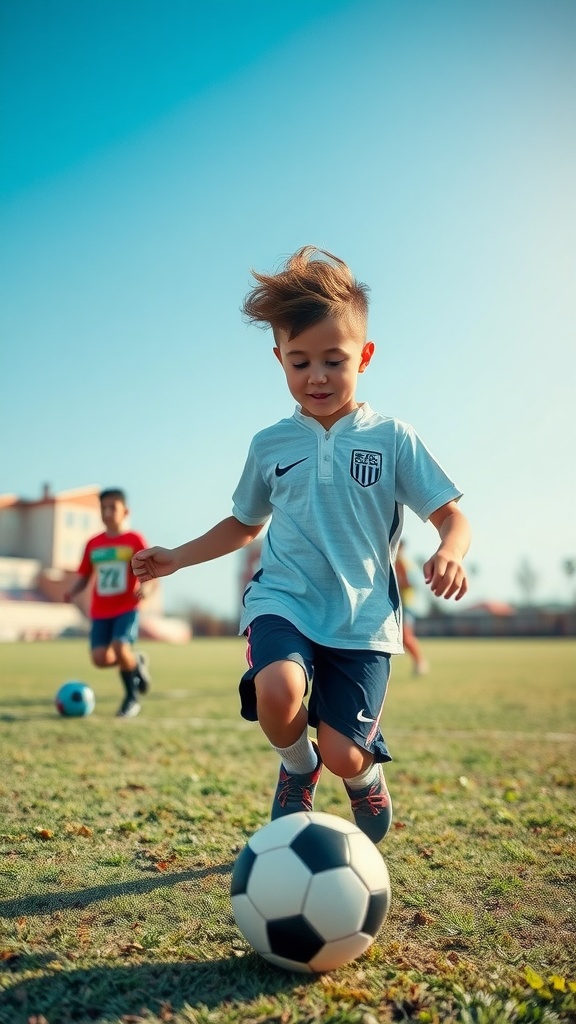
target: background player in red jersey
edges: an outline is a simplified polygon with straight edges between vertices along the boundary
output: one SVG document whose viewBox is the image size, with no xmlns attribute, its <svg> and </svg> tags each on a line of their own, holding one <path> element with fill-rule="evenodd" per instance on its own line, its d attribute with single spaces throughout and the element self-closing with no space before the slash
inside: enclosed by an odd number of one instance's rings
<svg viewBox="0 0 576 1024">
<path fill-rule="evenodd" d="M 99 668 L 118 666 L 125 691 L 125 696 L 118 711 L 118 717 L 128 718 L 136 716 L 141 710 L 137 694 L 147 692 L 151 683 L 145 654 L 136 654 L 133 647 L 138 635 L 138 604 L 146 594 L 132 571 L 131 562 L 132 556 L 148 545 L 141 534 L 125 528 L 125 522 L 129 512 L 125 492 L 118 488 L 109 488 L 100 493 L 101 516 L 106 530 L 87 542 L 78 571 L 78 578 L 65 594 L 65 600 L 70 602 L 94 580 L 90 610 L 91 622 L 90 642 L 92 663 Z"/>
</svg>

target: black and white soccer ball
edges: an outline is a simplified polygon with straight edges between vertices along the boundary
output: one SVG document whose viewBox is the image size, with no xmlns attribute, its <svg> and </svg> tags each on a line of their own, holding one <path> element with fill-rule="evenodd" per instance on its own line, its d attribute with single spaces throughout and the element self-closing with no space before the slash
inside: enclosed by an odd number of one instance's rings
<svg viewBox="0 0 576 1024">
<path fill-rule="evenodd" d="M 389 874 L 384 860 L 375 845 L 356 825 L 334 815 L 317 812 L 298 812 L 272 821 L 254 834 L 237 858 L 232 874 L 231 893 L 234 916 L 239 929 L 253 948 L 268 961 L 285 969 L 312 973 L 330 971 L 360 956 L 373 942 L 387 915 L 391 897 Z"/>
</svg>

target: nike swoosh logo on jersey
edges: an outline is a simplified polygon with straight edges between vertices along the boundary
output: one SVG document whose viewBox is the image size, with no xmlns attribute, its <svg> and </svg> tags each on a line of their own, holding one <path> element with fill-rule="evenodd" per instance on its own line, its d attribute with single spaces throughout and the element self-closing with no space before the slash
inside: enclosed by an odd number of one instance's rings
<svg viewBox="0 0 576 1024">
<path fill-rule="evenodd" d="M 287 466 L 281 468 L 279 464 L 276 465 L 275 472 L 276 476 L 280 477 L 299 464 L 307 460 L 308 456 L 302 459 Z"/>
<path fill-rule="evenodd" d="M 364 709 L 362 709 L 362 710 L 358 712 L 357 717 L 358 720 L 362 722 L 366 722 L 371 723 L 375 721 L 375 719 L 364 716 Z"/>
</svg>

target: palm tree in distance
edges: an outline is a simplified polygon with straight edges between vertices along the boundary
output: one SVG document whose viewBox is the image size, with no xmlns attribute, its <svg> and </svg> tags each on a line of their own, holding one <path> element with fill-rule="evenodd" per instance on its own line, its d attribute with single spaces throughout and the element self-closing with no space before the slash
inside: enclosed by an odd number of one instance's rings
<svg viewBox="0 0 576 1024">
<path fill-rule="evenodd" d="M 538 575 L 527 558 L 524 558 L 521 563 L 517 572 L 516 579 L 523 597 L 524 604 L 528 606 L 532 606 L 534 596 L 538 583 Z"/>
</svg>

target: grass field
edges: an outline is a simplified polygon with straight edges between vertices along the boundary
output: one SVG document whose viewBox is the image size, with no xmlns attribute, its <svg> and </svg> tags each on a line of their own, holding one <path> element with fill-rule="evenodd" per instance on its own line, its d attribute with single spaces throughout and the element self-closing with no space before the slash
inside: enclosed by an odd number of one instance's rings
<svg viewBox="0 0 576 1024">
<path fill-rule="evenodd" d="M 241 640 L 198 640 L 183 648 L 149 644 L 155 683 L 139 718 L 126 722 L 113 718 L 121 695 L 116 673 L 91 669 L 81 641 L 0 646 L 0 1024 L 36 1024 L 173 1022 L 177 1024 L 313 1024 L 367 1024 L 408 1020 L 431 1024 L 505 1024 L 576 1021 L 576 644 L 571 641 L 430 641 L 425 645 L 434 671 L 424 679 L 412 678 L 408 658 L 395 658 L 383 729 L 395 759 L 386 772 L 395 803 L 395 826 L 381 847 L 392 877 L 392 910 L 376 942 L 361 959 L 327 976 L 310 977 L 278 971 L 249 950 L 230 915 L 229 884 L 233 861 L 251 833 L 266 822 L 278 766 L 259 730 L 238 718 L 236 687 L 245 662 Z M 60 719 L 52 700 L 60 682 L 77 677 L 94 686 L 97 711 L 87 720 Z M 350 817 L 341 782 L 324 772 L 315 808 Z"/>
</svg>

